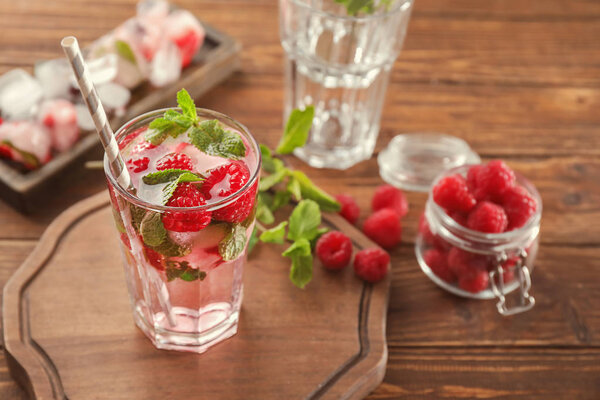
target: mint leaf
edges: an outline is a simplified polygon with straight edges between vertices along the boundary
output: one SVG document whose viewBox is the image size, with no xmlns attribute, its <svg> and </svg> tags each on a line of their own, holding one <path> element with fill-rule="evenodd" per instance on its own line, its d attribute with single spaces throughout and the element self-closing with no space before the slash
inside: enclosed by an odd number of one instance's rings
<svg viewBox="0 0 600 400">
<path fill-rule="evenodd" d="M 112 208 L 113 218 L 115 222 L 116 227 L 119 233 L 126 233 L 126 230 L 123 223 L 120 215 L 118 211 L 114 208 Z"/>
<path fill-rule="evenodd" d="M 307 283 L 309 283 L 312 278 L 313 261 L 310 244 L 306 239 L 302 238 L 294 242 L 287 250 L 282 253 L 282 255 L 291 258 L 292 264 L 290 271 L 290 279 L 294 285 L 300 288 L 304 288 Z"/>
<path fill-rule="evenodd" d="M 197 280 L 204 280 L 207 274 L 205 272 L 190 266 L 189 262 L 185 261 L 174 261 L 170 260 L 166 262 L 167 267 L 166 270 L 167 280 L 172 281 L 178 278 L 189 282 Z"/>
<path fill-rule="evenodd" d="M 289 222 L 284 221 L 272 228 L 265 231 L 260 235 L 259 239 L 263 242 L 272 243 L 283 244 L 285 239 L 285 228 Z"/>
<path fill-rule="evenodd" d="M 289 220 L 289 227 L 288 238 L 295 241 L 301 239 L 311 240 L 318 234 L 318 228 L 321 223 L 321 213 L 318 204 L 312 200 L 302 200 L 294 209 L 291 214 Z"/>
<path fill-rule="evenodd" d="M 139 233 L 140 229 L 140 226 L 143 219 L 146 214 L 146 210 L 143 208 L 134 205 L 134 204 L 130 203 L 130 211 L 132 224 L 135 230 Z"/>
<path fill-rule="evenodd" d="M 192 182 L 201 181 L 204 179 L 203 177 L 186 170 L 176 169 L 167 169 L 160 171 L 150 173 L 142 177 L 142 180 L 145 184 L 152 185 L 170 182 L 177 179 L 181 182 Z"/>
<path fill-rule="evenodd" d="M 302 198 L 314 200 L 324 212 L 337 212 L 341 209 L 341 205 L 334 198 L 312 183 L 312 182 L 302 171 L 293 171 L 292 174 L 299 182 Z"/>
<path fill-rule="evenodd" d="M 246 153 L 246 148 L 244 143 L 239 134 L 225 130 L 221 125 L 217 119 L 202 121 L 197 127 L 193 127 L 188 133 L 191 143 L 196 147 L 207 154 L 235 160 L 242 158 Z"/>
<path fill-rule="evenodd" d="M 177 94 L 177 102 L 183 113 L 183 116 L 189 119 L 194 122 L 198 120 L 197 112 L 196 111 L 196 107 L 193 100 L 189 94 L 185 89 L 181 89 Z"/>
<path fill-rule="evenodd" d="M 282 154 L 290 154 L 295 148 L 304 146 L 308 138 L 308 135 L 312 125 L 314 114 L 314 106 L 306 106 L 305 110 L 294 109 L 291 113 L 286 124 L 283 136 L 276 150 L 277 153 Z"/>
<path fill-rule="evenodd" d="M 271 154 L 271 150 L 266 146 L 260 143 L 259 147 L 260 147 L 262 162 L 262 169 L 269 173 L 274 173 L 276 169 L 275 170 L 274 160 Z"/>
<path fill-rule="evenodd" d="M 300 201 L 302 198 L 301 189 L 300 184 L 297 178 L 293 175 L 292 175 L 288 181 L 286 188 L 286 189 L 289 194 L 293 196 L 296 201 Z"/>
<path fill-rule="evenodd" d="M 248 242 L 248 246 L 247 253 L 250 254 L 250 253 L 258 242 L 259 240 L 257 233 L 257 229 L 258 228 L 254 227 L 253 231 L 250 237 Z"/>
<path fill-rule="evenodd" d="M 311 254 L 307 256 L 291 256 L 292 264 L 289 277 L 292 283 L 298 288 L 302 289 L 312 280 L 313 268 L 313 258 Z"/>
<path fill-rule="evenodd" d="M 283 168 L 276 172 L 267 176 L 261 178 L 259 182 L 259 191 L 265 191 L 269 189 L 275 185 L 281 182 L 286 177 L 289 172 L 288 168 Z"/>
<path fill-rule="evenodd" d="M 282 255 L 286 257 L 299 256 L 307 256 L 311 254 L 311 250 L 309 240 L 302 238 L 297 240 L 284 251 Z"/>
<path fill-rule="evenodd" d="M 130 46 L 128 43 L 122 40 L 119 40 L 115 41 L 115 47 L 118 54 L 123 58 L 133 64 L 136 65 L 137 63 L 135 55 Z"/>
<path fill-rule="evenodd" d="M 282 191 L 277 191 L 273 199 L 272 205 L 270 206 L 270 210 L 274 212 L 280 208 L 285 206 L 290 203 L 291 198 L 291 194 L 287 191 Z"/>
<path fill-rule="evenodd" d="M 373 13 L 376 9 L 374 0 L 335 0 L 335 2 L 341 4 L 345 6 L 348 14 L 352 16 L 357 15 L 361 11 L 369 14 Z M 381 0 L 380 4 L 388 3 L 391 1 L 389 0 Z"/>
<path fill-rule="evenodd" d="M 311 249 L 314 249 L 319 238 L 330 230 L 326 227 L 322 227 L 317 230 L 317 234 L 316 235 L 310 242 Z"/>
<path fill-rule="evenodd" d="M 147 245 L 152 247 L 160 245 L 165 239 L 167 235 L 167 232 L 162 222 L 162 215 L 159 213 L 149 211 L 144 217 L 141 222 L 140 228 L 140 232 L 142 236 L 143 242 Z"/>
<path fill-rule="evenodd" d="M 24 151 L 14 146 L 11 142 L 7 140 L 3 140 L 1 143 L 6 145 L 8 146 L 15 151 L 19 153 L 19 154 L 23 159 L 25 164 L 30 167 L 34 169 L 39 167 L 41 164 L 37 157 L 33 154 L 26 151 Z"/>
<path fill-rule="evenodd" d="M 246 243 L 246 229 L 239 224 L 230 225 L 230 231 L 225 237 L 219 244 L 219 252 L 224 261 L 231 261 L 236 259 L 243 253 Z"/>
<path fill-rule="evenodd" d="M 272 197 L 266 193 L 259 193 L 257 204 L 256 218 L 261 222 L 268 225 L 274 223 L 274 217 L 270 209 L 269 205 L 272 201 Z"/>
<path fill-rule="evenodd" d="M 167 236 L 163 242 L 159 245 L 152 248 L 154 250 L 162 254 L 166 257 L 182 257 L 187 255 L 191 252 L 191 248 L 181 246 L 174 242 Z"/>
</svg>

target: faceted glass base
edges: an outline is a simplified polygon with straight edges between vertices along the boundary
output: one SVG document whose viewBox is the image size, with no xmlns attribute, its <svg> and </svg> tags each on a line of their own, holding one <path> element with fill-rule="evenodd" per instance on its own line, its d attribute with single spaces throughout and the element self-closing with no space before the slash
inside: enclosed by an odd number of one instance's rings
<svg viewBox="0 0 600 400">
<path fill-rule="evenodd" d="M 193 310 L 181 307 L 175 307 L 172 311 L 178 327 L 188 330 L 194 326 L 198 331 L 204 324 L 212 327 L 197 334 L 185 333 L 161 327 L 161 325 L 168 325 L 165 315 L 155 315 L 156 325 L 150 324 L 143 315 L 141 307 L 136 306 L 133 315 L 135 323 L 157 348 L 161 349 L 203 353 L 211 347 L 220 342 L 231 337 L 237 333 L 239 314 L 239 309 L 232 311 L 228 303 L 216 303 L 210 305 L 210 309 L 204 309 L 199 313 Z"/>
</svg>

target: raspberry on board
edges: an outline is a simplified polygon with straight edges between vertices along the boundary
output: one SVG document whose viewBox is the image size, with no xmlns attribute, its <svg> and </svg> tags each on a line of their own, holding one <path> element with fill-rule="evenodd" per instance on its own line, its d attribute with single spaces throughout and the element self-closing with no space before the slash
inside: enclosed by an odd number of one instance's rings
<svg viewBox="0 0 600 400">
<path fill-rule="evenodd" d="M 354 198 L 348 195 L 341 194 L 334 197 L 341 205 L 341 209 L 339 213 L 345 219 L 352 224 L 355 224 L 358 219 L 360 215 L 360 209 L 356 202 Z"/>
<path fill-rule="evenodd" d="M 165 212 L 162 218 L 163 224 L 167 230 L 178 232 L 196 232 L 206 227 L 211 222 L 211 212 L 206 210 L 200 210 L 196 211 L 173 211 Z M 206 204 L 205 198 L 197 188 L 192 183 L 180 183 L 169 200 L 166 205 L 170 207 L 194 207 Z"/>
<path fill-rule="evenodd" d="M 316 255 L 322 263 L 325 268 L 332 270 L 340 270 L 348 265 L 352 256 L 352 243 L 349 237 L 338 231 L 333 231 L 326 233 L 318 239 L 316 246 Z"/>
<path fill-rule="evenodd" d="M 376 212 L 367 218 L 363 226 L 363 231 L 365 235 L 379 245 L 385 248 L 391 248 L 398 244 L 401 240 L 402 229 L 399 216 L 393 209 L 385 208 Z"/>
<path fill-rule="evenodd" d="M 534 215 L 537 209 L 537 204 L 535 199 L 521 186 L 515 186 L 503 193 L 502 200 L 502 204 L 505 210 L 508 220 L 507 230 L 511 230 L 519 228 L 525 225 L 530 218 Z"/>
<path fill-rule="evenodd" d="M 433 190 L 433 199 L 439 206 L 445 209 L 449 212 L 456 212 L 467 213 L 476 205 L 476 200 L 473 195 L 469 192 L 465 179 L 460 175 L 457 174 L 445 177 L 439 181 Z"/>
<path fill-rule="evenodd" d="M 375 283 L 381 281 L 387 275 L 389 262 L 390 262 L 390 257 L 387 252 L 379 248 L 368 248 L 370 249 L 365 249 L 358 252 L 355 257 L 353 267 L 357 276 L 368 282 Z"/>
<path fill-rule="evenodd" d="M 156 165 L 156 169 L 160 171 L 168 169 L 176 169 L 192 171 L 193 169 L 193 165 L 192 161 L 189 156 L 183 153 L 169 153 L 157 160 Z"/>
<path fill-rule="evenodd" d="M 429 267 L 438 277 L 447 282 L 451 283 L 456 281 L 456 277 L 450 269 L 448 265 L 447 257 L 447 253 L 444 252 L 438 249 L 429 249 L 424 253 L 423 257 L 425 262 Z"/>
<path fill-rule="evenodd" d="M 381 185 L 376 190 L 372 200 L 372 210 L 377 211 L 381 209 L 388 208 L 395 210 L 400 217 L 402 217 L 408 213 L 408 202 L 404 193 L 399 189 L 390 185 Z"/>
<path fill-rule="evenodd" d="M 514 185 L 515 179 L 515 175 L 512 169 L 506 165 L 502 160 L 494 160 L 489 162 L 481 168 L 477 174 L 476 186 L 473 192 L 474 195 L 477 200 L 488 200 L 497 201 L 503 193 Z"/>
<path fill-rule="evenodd" d="M 206 199 L 210 200 L 214 197 L 225 198 L 235 193 L 243 187 L 250 180 L 250 172 L 244 163 L 236 161 L 218 167 L 210 171 L 202 185 L 202 192 Z M 233 203 L 214 211 L 213 218 L 217 220 L 235 223 L 244 221 L 251 213 L 255 203 L 257 188 L 257 181 L 253 186 L 249 188 Z"/>
<path fill-rule="evenodd" d="M 467 224 L 467 228 L 484 233 L 501 233 L 505 231 L 508 225 L 508 220 L 504 209 L 500 206 L 494 203 L 487 201 L 482 201 L 472 210 L 468 217 Z"/>
</svg>

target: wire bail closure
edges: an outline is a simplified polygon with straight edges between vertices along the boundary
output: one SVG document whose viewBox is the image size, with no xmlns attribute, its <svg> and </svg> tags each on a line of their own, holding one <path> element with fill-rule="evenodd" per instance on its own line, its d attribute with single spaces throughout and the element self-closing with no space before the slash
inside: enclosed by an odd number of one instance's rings
<svg viewBox="0 0 600 400">
<path fill-rule="evenodd" d="M 504 280 L 504 270 L 501 265 L 509 259 L 505 252 L 498 256 L 496 263 L 496 268 L 489 273 L 493 293 L 499 300 L 496 305 L 498 312 L 504 316 L 508 316 L 524 312 L 530 310 L 535 304 L 535 298 L 528 293 L 531 287 L 531 281 L 529 269 L 526 264 L 527 252 L 522 248 L 519 253 L 519 258 L 514 267 L 519 285 L 519 304 L 509 308 L 506 303 Z"/>
</svg>

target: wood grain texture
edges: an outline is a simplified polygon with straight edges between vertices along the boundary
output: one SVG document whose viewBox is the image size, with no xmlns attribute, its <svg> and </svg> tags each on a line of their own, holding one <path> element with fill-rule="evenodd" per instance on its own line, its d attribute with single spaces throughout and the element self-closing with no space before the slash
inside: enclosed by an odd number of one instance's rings
<svg viewBox="0 0 600 400">
<path fill-rule="evenodd" d="M 259 245 L 247 264 L 244 275 L 245 297 L 237 336 L 201 355 L 156 350 L 132 322 L 121 265 L 121 261 L 107 193 L 103 192 L 77 204 L 67 210 L 48 227 L 35 249 L 4 287 L 2 316 L 5 353 L 13 375 L 26 390 L 30 398 L 51 399 L 89 399 L 101 397 L 136 399 L 186 398 L 198 393 L 208 398 L 239 399 L 287 398 L 358 399 L 372 391 L 383 379 L 387 358 L 385 323 L 390 277 L 375 285 L 364 283 L 349 270 L 333 274 L 316 263 L 313 282 L 304 290 L 291 290 L 288 276 L 289 260 L 280 256 L 281 247 Z M 358 250 L 375 245 L 338 215 L 324 215 L 324 223 L 332 228 L 347 232 Z"/>
<path fill-rule="evenodd" d="M 391 344 L 386 380 L 369 398 L 599 399 L 600 395 L 598 342 L 600 301 L 598 293 L 600 238 L 600 166 L 598 162 L 600 130 L 600 2 L 587 0 L 522 1 L 518 0 L 416 0 L 403 52 L 394 67 L 383 114 L 378 151 L 396 134 L 415 131 L 441 131 L 464 138 L 485 158 L 502 157 L 539 187 L 544 203 L 539 261 L 533 276 L 533 293 L 539 304 L 527 315 L 503 319 L 494 314 L 493 302 L 464 301 L 445 294 L 426 279 L 414 261 L 411 247 L 425 195 L 409 193 L 411 211 L 403 221 L 404 245 L 392 252 L 394 268 L 387 335 Z M 189 9 L 203 19 L 242 41 L 242 71 L 196 101 L 199 105 L 224 112 L 243 122 L 260 141 L 275 146 L 281 133 L 283 104 L 282 49 L 279 43 L 276 1 L 270 0 L 175 0 L 176 4 Z M 0 73 L 17 66 L 31 66 L 36 59 L 61 56 L 57 41 L 66 34 L 76 34 L 85 44 L 134 13 L 134 0 L 75 0 L 19 2 L 0 0 Z M 48 213 L 26 218 L 0 203 L 0 240 L 0 252 L 13 255 L 0 257 L 1 277 L 12 273 L 51 220 L 70 204 L 105 187 L 100 170 L 80 173 L 63 187 L 64 197 L 53 202 Z M 362 209 L 361 222 L 368 216 L 373 188 L 380 183 L 375 159 L 364 162 L 347 171 L 314 170 L 293 159 L 293 163 L 334 194 L 346 192 L 356 197 Z M 19 399 L 21 391 L 9 378 L 0 358 L 0 398 Z"/>
</svg>

